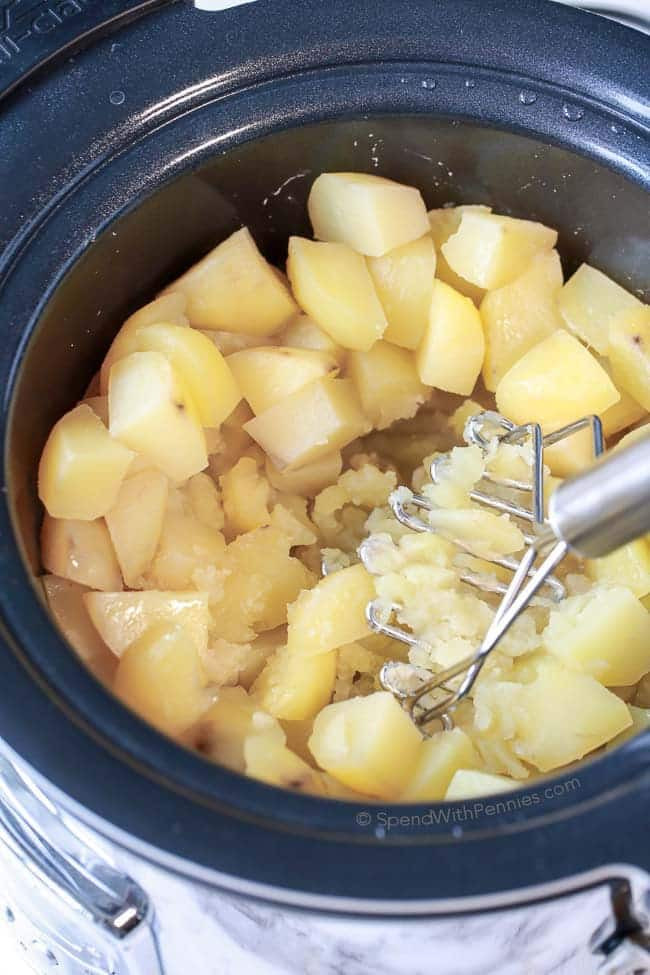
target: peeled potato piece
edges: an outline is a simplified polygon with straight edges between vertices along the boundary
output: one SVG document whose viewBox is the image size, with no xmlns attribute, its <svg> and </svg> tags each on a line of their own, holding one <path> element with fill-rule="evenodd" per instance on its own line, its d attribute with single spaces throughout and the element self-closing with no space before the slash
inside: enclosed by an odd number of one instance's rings
<svg viewBox="0 0 650 975">
<path fill-rule="evenodd" d="M 330 701 L 336 677 L 337 656 L 335 651 L 309 656 L 298 651 L 292 652 L 283 647 L 270 658 L 251 688 L 251 694 L 265 711 L 278 718 L 292 720 L 301 720 L 313 717 Z"/>
<path fill-rule="evenodd" d="M 639 600 L 650 594 L 650 540 L 645 537 L 636 540 L 601 558 L 586 561 L 585 568 L 586 574 L 595 581 L 611 585 L 622 585 L 627 587 Z"/>
<path fill-rule="evenodd" d="M 308 200 L 308 210 L 315 237 L 323 241 L 344 243 L 360 254 L 378 257 L 402 245 L 419 238 L 428 232 L 426 209 L 419 190 L 375 175 L 342 172 L 321 174 L 314 182 Z"/>
<path fill-rule="evenodd" d="M 384 337 L 388 341 L 410 350 L 416 349 L 427 325 L 436 265 L 436 254 L 431 237 L 427 235 L 392 250 L 381 257 L 368 259 L 367 264 L 388 322 Z"/>
<path fill-rule="evenodd" d="M 300 314 L 293 319 L 279 337 L 279 344 L 284 347 L 311 350 L 326 353 L 336 360 L 340 365 L 346 354 L 346 350 L 332 339 L 319 325 L 306 315 Z"/>
<path fill-rule="evenodd" d="M 439 732 L 421 743 L 417 762 L 412 777 L 400 797 L 402 801 L 431 801 L 443 799 L 451 781 L 458 769 L 470 769 L 477 763 L 478 759 L 471 741 L 465 732 L 458 727 L 452 730 Z"/>
<path fill-rule="evenodd" d="M 444 796 L 445 801 L 454 801 L 479 797 L 489 795 L 493 795 L 514 790 L 522 785 L 515 780 L 503 775 L 492 774 L 478 770 L 461 768 L 455 772 Z"/>
<path fill-rule="evenodd" d="M 111 539 L 104 520 L 86 521 L 67 519 L 55 519 L 45 514 L 41 532 L 41 557 L 44 568 L 55 575 L 97 590 L 113 591 L 122 589 L 122 577 Z"/>
<path fill-rule="evenodd" d="M 367 350 L 383 335 L 387 326 L 387 321 L 365 261 L 361 256 L 345 244 L 316 242 L 298 237 L 290 237 L 287 270 L 294 294 L 301 308 L 338 344 L 345 348 Z"/>
<path fill-rule="evenodd" d="M 261 710 L 258 703 L 251 698 L 242 687 L 221 687 L 216 691 L 214 703 L 201 715 L 198 725 L 190 731 L 190 741 L 197 750 L 211 759 L 235 771 L 244 772 L 246 765 L 244 753 L 245 740 L 253 734 L 267 747 L 277 744 L 284 745 L 286 737 L 278 721 Z"/>
<path fill-rule="evenodd" d="M 287 470 L 279 471 L 268 457 L 265 463 L 265 471 L 268 481 L 276 490 L 291 494 L 296 494 L 309 498 L 314 496 L 326 487 L 335 483 L 342 470 L 342 457 L 340 451 L 334 451 L 293 471 Z"/>
<path fill-rule="evenodd" d="M 274 741 L 270 742 L 262 735 L 253 734 L 246 738 L 244 744 L 245 768 L 246 774 L 270 785 L 316 795 L 325 795 L 325 788 L 321 781 L 321 775 L 284 744 Z"/>
<path fill-rule="evenodd" d="M 149 569 L 160 539 L 168 493 L 168 480 L 160 471 L 151 470 L 141 472 L 124 480 L 114 506 L 106 514 L 106 522 L 125 583 L 132 588 L 139 588 L 143 574 Z"/>
<path fill-rule="evenodd" d="M 362 565 L 358 564 L 334 572 L 320 580 L 313 589 L 302 592 L 288 608 L 288 647 L 291 652 L 304 655 L 322 654 L 359 639 L 371 635 L 365 616 L 366 605 L 376 596 L 372 577 Z"/>
<path fill-rule="evenodd" d="M 81 659 L 96 677 L 106 683 L 112 679 L 116 665 L 116 659 L 99 635 L 89 616 L 82 597 L 88 591 L 87 587 L 66 579 L 53 575 L 45 575 L 42 580 L 49 607 L 63 634 Z"/>
<path fill-rule="evenodd" d="M 113 439 L 104 425 L 88 405 L 80 405 L 62 417 L 52 429 L 41 456 L 38 474 L 39 497 L 52 517 L 92 521 L 103 516 L 114 504 L 124 477 L 135 455 L 125 445 Z"/>
<path fill-rule="evenodd" d="M 218 245 L 165 290 L 183 293 L 187 301 L 187 314 L 192 325 L 197 328 L 246 333 L 252 335 L 269 336 L 280 330 L 299 311 L 281 275 L 262 256 L 247 228 L 242 228 Z"/>
<path fill-rule="evenodd" d="M 228 357 L 227 363 L 237 382 L 239 388 L 255 414 L 259 414 L 312 381 L 329 376 L 336 376 L 339 370 L 338 362 L 326 353 L 310 350 L 274 347 L 243 350 Z"/>
<path fill-rule="evenodd" d="M 481 205 L 461 205 L 454 207 L 445 207 L 429 211 L 428 216 L 431 236 L 435 245 L 437 258 L 436 267 L 436 277 L 448 284 L 457 291 L 469 298 L 478 306 L 485 295 L 485 289 L 481 288 L 467 280 L 452 270 L 442 251 L 442 245 L 458 230 L 464 211 L 479 211 L 490 213 L 492 208 Z"/>
<path fill-rule="evenodd" d="M 416 354 L 416 363 L 421 382 L 449 392 L 470 395 L 482 368 L 485 346 L 484 334 L 479 313 L 471 301 L 441 281 L 435 281 L 427 326 Z"/>
<path fill-rule="evenodd" d="M 406 350 L 382 340 L 366 352 L 350 352 L 348 356 L 347 371 L 355 385 L 364 412 L 376 429 L 383 429 L 391 425 L 395 420 L 414 416 L 418 408 L 426 398 L 429 392 L 418 376 L 413 355 Z"/>
<path fill-rule="evenodd" d="M 600 271 L 587 264 L 582 264 L 574 274 L 565 283 L 558 296 L 558 304 L 560 312 L 567 326 L 575 335 L 602 355 L 608 355 L 609 347 L 609 327 L 616 317 L 624 312 L 641 306 L 639 300 Z"/>
<path fill-rule="evenodd" d="M 209 619 L 207 594 L 199 592 L 172 592 L 148 591 L 144 592 L 89 592 L 84 595 L 84 602 L 95 627 L 107 645 L 116 656 L 121 656 L 132 643 L 137 640 L 150 628 L 158 624 L 179 625 L 188 633 L 198 652 L 203 653 L 207 647 Z"/>
<path fill-rule="evenodd" d="M 640 305 L 624 312 L 612 321 L 609 328 L 609 340 L 608 353 L 612 368 L 614 378 L 618 386 L 625 390 L 646 410 L 650 411 L 650 306 Z"/>
</svg>

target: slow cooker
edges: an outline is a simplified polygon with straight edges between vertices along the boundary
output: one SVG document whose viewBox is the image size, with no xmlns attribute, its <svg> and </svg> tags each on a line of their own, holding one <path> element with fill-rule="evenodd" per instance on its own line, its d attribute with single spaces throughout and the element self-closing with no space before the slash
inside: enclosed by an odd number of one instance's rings
<svg viewBox="0 0 650 975">
<path fill-rule="evenodd" d="M 305 197 L 321 170 L 361 170 L 390 176 L 422 187 L 427 206 L 477 201 L 558 227 L 565 272 L 587 259 L 648 301 L 650 297 L 650 55 L 647 36 L 603 18 L 541 0 L 354 0 L 262 0 L 215 12 L 163 0 L 13 0 L 0 4 L 0 378 L 3 451 L 0 502 L 0 832 L 2 860 L 0 923 L 10 926 L 36 972 L 196 975 L 255 973 L 468 973 L 650 972 L 650 733 L 559 777 L 538 782 L 499 802 L 368 807 L 283 792 L 213 765 L 175 745 L 127 711 L 85 670 L 51 622 L 39 586 L 36 462 L 51 424 L 80 397 L 122 319 L 175 274 L 240 225 L 247 223 L 269 259 L 283 261 L 288 234 L 305 232 Z"/>
</svg>

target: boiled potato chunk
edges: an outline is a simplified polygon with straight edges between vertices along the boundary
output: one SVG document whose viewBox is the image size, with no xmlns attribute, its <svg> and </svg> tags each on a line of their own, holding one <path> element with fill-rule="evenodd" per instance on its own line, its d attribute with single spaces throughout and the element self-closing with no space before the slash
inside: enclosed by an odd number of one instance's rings
<svg viewBox="0 0 650 975">
<path fill-rule="evenodd" d="M 619 401 L 604 412 L 601 417 L 604 436 L 607 438 L 631 427 L 646 417 L 646 411 L 616 380 L 610 360 L 604 356 L 598 360 L 617 387 L 620 395 Z"/>
<path fill-rule="evenodd" d="M 435 281 L 427 326 L 416 354 L 416 363 L 419 375 L 423 383 L 450 392 L 466 395 L 471 394 L 482 367 L 485 348 L 485 342 L 480 316 L 472 301 L 441 281 Z"/>
<path fill-rule="evenodd" d="M 85 586 L 54 575 L 45 575 L 42 581 L 49 607 L 61 631 L 81 659 L 96 677 L 105 682 L 112 680 L 116 665 L 116 659 L 99 635 L 89 616 L 82 597 L 88 590 Z"/>
<path fill-rule="evenodd" d="M 307 315 L 300 314 L 291 321 L 279 338 L 280 344 L 285 347 L 311 350 L 326 353 L 336 360 L 340 364 L 346 356 L 346 350 L 339 345 L 318 325 Z"/>
<path fill-rule="evenodd" d="M 326 353 L 310 350 L 279 347 L 270 347 L 243 350 L 228 357 L 227 362 L 243 395 L 256 415 L 261 413 L 281 400 L 314 380 L 337 374 L 339 369 L 337 361 Z"/>
<path fill-rule="evenodd" d="M 115 694 L 130 708 L 161 731 L 172 736 L 180 734 L 196 722 L 209 705 L 209 697 L 204 687 L 204 679 L 197 648 L 189 631 L 182 626 L 160 623 L 145 631 L 125 652 L 118 665 L 114 685 Z"/>
<path fill-rule="evenodd" d="M 121 592 L 109 593 L 89 592 L 84 595 L 84 602 L 93 623 L 107 646 L 118 656 L 123 655 L 127 648 L 151 628 L 161 624 L 168 626 L 181 626 L 200 654 L 207 648 L 209 619 L 207 594 L 199 592 L 174 592 L 148 591 L 144 592 Z"/>
<path fill-rule="evenodd" d="M 84 521 L 65 519 L 55 519 L 46 514 L 44 518 L 41 533 L 41 557 L 44 568 L 55 575 L 97 590 L 113 591 L 122 589 L 123 582 L 119 566 L 109 533 L 104 520 Z"/>
<path fill-rule="evenodd" d="M 622 585 L 608 587 L 596 587 L 585 594 L 568 597 L 551 611 L 548 625 L 543 634 L 543 645 L 567 666 L 591 675 L 606 686 L 635 684 L 650 668 L 650 615 L 630 590 Z"/>
<path fill-rule="evenodd" d="M 175 483 L 180 483 L 207 467 L 206 441 L 196 409 L 189 395 L 167 358 L 159 352 L 149 351 L 134 353 L 116 362 L 111 369 L 109 384 L 110 433 L 118 440 L 149 459 Z"/>
<path fill-rule="evenodd" d="M 134 453 L 121 443 L 113 439 L 104 425 L 88 405 L 79 405 L 60 419 L 52 428 L 41 456 L 38 474 L 38 495 L 52 517 L 91 521 L 103 516 L 114 504 L 124 477 L 134 457 Z"/>
<path fill-rule="evenodd" d="M 426 209 L 420 193 L 417 189 L 374 175 L 341 172 L 321 174 L 314 182 L 308 200 L 308 210 L 315 236 L 318 240 L 346 244 L 358 253 L 373 257 L 381 256 L 397 247 L 419 238 L 428 232 Z"/>
<path fill-rule="evenodd" d="M 621 449 L 626 447 L 649 435 L 650 435 L 650 423 L 645 423 L 628 432 L 626 435 L 621 438 L 614 449 Z"/>
<path fill-rule="evenodd" d="M 464 212 L 468 210 L 475 210 L 489 213 L 491 208 L 481 205 L 462 205 L 455 207 L 445 207 L 429 211 L 428 215 L 431 236 L 437 252 L 436 277 L 448 284 L 465 296 L 470 298 L 478 307 L 485 294 L 485 289 L 477 286 L 456 273 L 449 265 L 441 249 L 443 244 L 458 230 Z"/>
<path fill-rule="evenodd" d="M 430 801 L 443 799 L 451 781 L 458 769 L 470 769 L 478 762 L 471 740 L 464 731 L 457 727 L 452 730 L 439 732 L 421 743 L 420 751 L 413 775 L 399 799 L 406 801 Z"/>
<path fill-rule="evenodd" d="M 463 213 L 458 230 L 442 245 L 442 252 L 452 270 L 475 285 L 491 290 L 504 286 L 523 273 L 533 258 L 539 253 L 554 248 L 557 240 L 557 232 L 539 223 L 505 216 L 500 216 L 480 210 L 466 209 Z"/>
<path fill-rule="evenodd" d="M 640 538 L 620 548 L 609 555 L 596 559 L 586 561 L 585 569 L 588 576 L 595 581 L 605 584 L 626 586 L 639 600 L 650 594 L 650 541 L 646 538 Z"/>
<path fill-rule="evenodd" d="M 628 727 L 631 721 L 626 704 L 591 676 L 566 667 L 554 655 L 542 654 L 534 663 L 534 678 L 528 683 L 521 685 L 512 714 L 516 730 L 517 754 L 543 772 L 547 772 L 580 758 L 607 742 Z M 525 660 L 522 666 L 530 666 Z"/>
<path fill-rule="evenodd" d="M 187 483 L 185 490 L 193 513 L 198 520 L 208 527 L 216 531 L 222 531 L 224 524 L 224 514 L 222 500 L 218 490 L 212 478 L 207 473 L 200 473 L 193 476 Z"/>
<path fill-rule="evenodd" d="M 279 471 L 268 457 L 265 466 L 265 474 L 272 487 L 279 491 L 290 494 L 295 494 L 308 498 L 313 497 L 326 487 L 335 483 L 342 470 L 342 457 L 340 451 L 334 451 L 311 463 L 302 466 L 294 471 L 289 470 Z"/>
<path fill-rule="evenodd" d="M 620 395 L 606 372 L 591 353 L 576 338 L 564 331 L 558 331 L 535 346 L 516 363 L 501 380 L 496 391 L 497 406 L 501 413 L 517 424 L 539 422 L 548 433 L 587 415 L 602 413 L 620 399 Z"/>
<path fill-rule="evenodd" d="M 480 312 L 485 332 L 486 348 L 483 369 L 483 377 L 487 390 L 494 391 L 501 379 L 516 361 L 542 340 L 564 326 L 557 307 L 557 294 L 562 284 L 562 269 L 557 251 L 551 250 L 535 257 L 523 274 L 509 284 L 487 293 L 480 306 Z"/>
<path fill-rule="evenodd" d="M 365 261 L 361 256 L 344 244 L 315 242 L 299 237 L 290 237 L 287 271 L 296 299 L 301 307 L 337 344 L 350 349 L 367 350 L 385 333 L 387 321 Z"/>
<path fill-rule="evenodd" d="M 270 485 L 264 476 L 259 472 L 254 459 L 249 457 L 242 457 L 231 470 L 219 478 L 222 495 L 225 518 L 226 537 L 233 538 L 240 534 L 270 524 L 271 518 L 269 510 L 271 495 Z"/>
<path fill-rule="evenodd" d="M 244 772 L 246 765 L 244 754 L 244 745 L 247 738 L 253 734 L 264 742 L 267 747 L 277 744 L 284 745 L 285 735 L 278 721 L 262 711 L 259 706 L 246 692 L 242 687 L 220 687 L 216 693 L 216 700 L 201 716 L 198 723 L 191 733 L 190 739 L 196 749 L 211 759 L 235 771 Z"/>
<path fill-rule="evenodd" d="M 288 608 L 288 647 L 291 652 L 304 655 L 322 654 L 370 635 L 365 613 L 367 604 L 376 596 L 373 579 L 361 564 L 357 564 L 334 572 L 320 580 L 314 588 L 303 592 Z"/>
<path fill-rule="evenodd" d="M 521 786 L 519 782 L 507 776 L 489 773 L 469 768 L 465 769 L 460 768 L 454 773 L 443 799 L 447 801 L 455 801 L 493 795 L 514 790 Z"/>
<path fill-rule="evenodd" d="M 203 589 L 204 573 L 217 572 L 224 560 L 226 547 L 224 536 L 218 531 L 207 525 L 194 515 L 183 510 L 173 510 L 169 505 L 163 521 L 159 543 L 152 565 L 146 576 L 147 588 L 167 590 Z"/>
<path fill-rule="evenodd" d="M 285 647 L 278 650 L 268 661 L 252 687 L 251 693 L 263 709 L 277 718 L 292 720 L 301 720 L 313 717 L 329 703 L 334 687 L 337 663 L 336 651 L 309 656 L 298 651 L 292 652 Z"/>
<path fill-rule="evenodd" d="M 600 271 L 587 264 L 582 264 L 578 269 L 567 281 L 558 295 L 558 304 L 560 312 L 568 328 L 583 341 L 602 355 L 608 355 L 609 343 L 609 325 L 622 312 L 640 307 L 640 301 Z"/>
<path fill-rule="evenodd" d="M 316 717 L 308 745 L 318 765 L 340 782 L 352 789 L 385 799 L 396 799 L 404 790 L 412 776 L 419 757 L 422 738 L 414 723 L 390 692 L 382 691 L 326 706 Z"/>
<path fill-rule="evenodd" d="M 376 429 L 383 429 L 391 425 L 395 420 L 414 416 L 419 406 L 423 403 L 429 392 L 420 380 L 412 354 L 381 339 L 367 352 L 350 352 L 348 357 L 347 372 L 354 383 L 364 412 Z"/>
<path fill-rule="evenodd" d="M 368 267 L 388 322 L 384 337 L 388 341 L 410 350 L 416 349 L 427 325 L 436 265 L 436 255 L 431 237 L 428 235 L 398 247 L 381 257 L 367 259 Z"/>
<path fill-rule="evenodd" d="M 650 726 L 650 709 L 643 708 L 628 704 L 631 721 L 631 725 L 618 736 L 610 741 L 606 747 L 607 751 L 620 745 L 631 738 L 643 732 L 647 731 Z"/>
<path fill-rule="evenodd" d="M 253 734 L 246 738 L 244 745 L 245 767 L 246 774 L 267 784 L 282 788 L 288 788 L 309 794 L 325 795 L 325 789 L 322 783 L 320 774 L 288 747 L 276 741 L 269 742 L 264 736 Z"/>
<path fill-rule="evenodd" d="M 237 333 L 217 330 L 201 329 L 201 333 L 213 343 L 223 356 L 227 357 L 232 354 L 241 350 L 256 347 L 266 347 L 274 344 L 275 339 L 270 337 L 251 335 L 244 333 Z"/>
<path fill-rule="evenodd" d="M 353 385 L 349 379 L 334 379 L 326 378 L 313 382 L 287 397 L 244 425 L 244 429 L 263 449 L 277 468 L 292 470 L 313 462 L 337 450 L 369 431 L 370 425 L 363 414 Z"/>
<path fill-rule="evenodd" d="M 282 277 L 262 256 L 247 228 L 242 228 L 218 245 L 166 290 L 183 293 L 187 301 L 187 314 L 192 325 L 197 328 L 247 333 L 251 335 L 268 336 L 280 330 L 296 313 L 298 309 Z"/>
<path fill-rule="evenodd" d="M 609 330 L 609 349 L 608 353 L 616 383 L 628 393 L 646 410 L 650 411 L 650 306 L 640 305 L 625 312 L 611 322 Z"/>
<path fill-rule="evenodd" d="M 105 516 L 106 522 L 125 583 L 129 588 L 140 588 L 143 574 L 150 568 L 161 536 L 168 493 L 168 480 L 160 471 L 151 470 L 141 472 L 125 479 L 121 487 L 115 503 Z"/>
</svg>

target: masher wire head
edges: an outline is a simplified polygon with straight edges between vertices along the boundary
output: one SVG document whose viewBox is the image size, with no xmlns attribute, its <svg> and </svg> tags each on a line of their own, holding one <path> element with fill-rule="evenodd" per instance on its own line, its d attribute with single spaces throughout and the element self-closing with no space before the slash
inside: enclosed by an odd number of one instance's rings
<svg viewBox="0 0 650 975">
<path fill-rule="evenodd" d="M 464 439 L 487 453 L 496 439 L 499 443 L 518 444 L 530 441 L 532 450 L 531 480 L 526 482 L 485 473 L 478 486 L 468 494 L 471 500 L 488 509 L 506 513 L 533 529 L 523 533 L 526 547 L 522 558 L 496 557 L 485 559 L 514 573 L 508 585 L 477 573 L 460 572 L 460 580 L 483 591 L 501 593 L 502 599 L 478 649 L 452 666 L 427 678 L 424 671 L 395 661 L 386 662 L 380 673 L 381 685 L 400 699 L 416 724 L 422 726 L 441 719 L 444 727 L 451 727 L 451 713 L 470 692 L 488 656 L 517 618 L 544 587 L 552 600 L 559 601 L 565 596 L 565 588 L 552 573 L 568 552 L 569 545 L 557 539 L 545 519 L 544 478 L 544 449 L 560 442 L 587 428 L 591 430 L 594 456 L 598 457 L 603 452 L 604 444 L 601 420 L 596 416 L 588 416 L 565 426 L 553 433 L 544 435 L 539 424 L 516 425 L 492 410 L 470 417 L 465 427 Z M 396 518 L 402 525 L 414 531 L 435 533 L 436 529 L 412 510 L 433 511 L 433 504 L 421 494 L 409 492 L 406 500 L 402 489 L 392 493 L 389 503 Z M 373 630 L 412 647 L 422 645 L 422 641 L 404 627 L 391 622 L 401 607 L 393 606 L 387 619 L 385 609 L 372 601 L 367 608 L 367 620 Z M 489 485 L 526 495 L 529 499 L 529 505 L 506 499 L 481 488 Z M 443 455 L 433 460 L 429 472 L 435 484 L 447 457 Z M 453 539 L 454 543 L 471 554 L 471 547 Z M 364 561 L 363 542 L 359 554 Z"/>
</svg>

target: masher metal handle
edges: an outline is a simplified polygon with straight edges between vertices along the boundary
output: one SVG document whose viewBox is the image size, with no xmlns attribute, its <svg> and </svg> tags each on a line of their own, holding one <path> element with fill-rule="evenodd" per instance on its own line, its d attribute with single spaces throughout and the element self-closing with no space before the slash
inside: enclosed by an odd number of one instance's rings
<svg viewBox="0 0 650 975">
<path fill-rule="evenodd" d="M 630 445 L 602 456 L 594 465 L 584 472 L 562 483 L 550 498 L 548 521 L 557 539 L 564 541 L 581 555 L 588 558 L 601 557 L 650 532 L 650 433 Z"/>
</svg>

